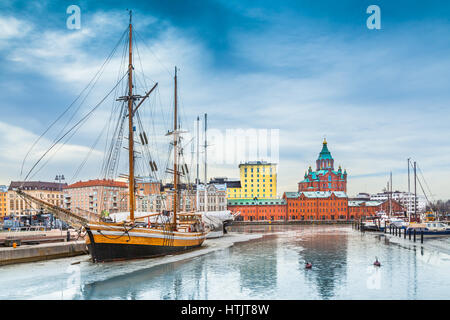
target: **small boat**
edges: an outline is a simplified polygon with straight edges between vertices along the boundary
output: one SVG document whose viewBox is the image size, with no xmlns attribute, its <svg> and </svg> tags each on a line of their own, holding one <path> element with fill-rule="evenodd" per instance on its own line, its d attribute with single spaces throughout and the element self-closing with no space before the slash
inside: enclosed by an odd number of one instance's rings
<svg viewBox="0 0 450 320">
<path fill-rule="evenodd" d="M 365 221 L 363 222 L 364 230 L 367 231 L 380 231 L 380 220 L 375 218 L 372 220 Z"/>
<path fill-rule="evenodd" d="M 380 261 L 379 263 L 377 256 L 376 259 L 374 263 L 372 264 L 375 266 L 380 267 L 381 265 Z"/>
<path fill-rule="evenodd" d="M 410 224 L 408 228 L 406 229 L 407 233 L 413 233 L 415 229 L 416 230 L 416 234 L 420 234 L 419 235 L 423 232 L 424 236 L 431 237 L 435 237 L 450 236 L 450 227 L 442 222 L 432 221 L 433 222 L 419 223 L 414 223 Z"/>
<path fill-rule="evenodd" d="M 408 222 L 401 218 L 395 217 L 382 216 L 380 219 L 380 224 L 379 231 L 380 231 L 384 232 L 385 228 L 390 228 L 390 226 L 395 227 L 402 229 L 406 229 L 411 224 Z"/>
</svg>

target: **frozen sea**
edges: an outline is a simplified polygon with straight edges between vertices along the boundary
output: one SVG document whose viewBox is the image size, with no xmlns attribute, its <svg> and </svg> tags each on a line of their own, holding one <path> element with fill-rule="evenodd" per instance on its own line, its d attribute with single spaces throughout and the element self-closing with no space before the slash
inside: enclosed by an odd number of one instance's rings
<svg viewBox="0 0 450 320">
<path fill-rule="evenodd" d="M 0 299 L 233 299 L 450 299 L 450 239 L 426 239 L 423 245 L 399 238 L 370 233 L 361 233 L 348 226 L 267 226 L 237 226 L 230 229 L 230 236 L 255 236 L 249 241 L 225 245 L 226 239 L 219 239 L 209 244 L 202 254 L 192 253 L 152 259 L 95 264 L 90 261 L 88 256 L 83 256 L 0 267 Z M 381 267 L 372 266 L 376 256 L 381 263 Z M 304 269 L 305 261 L 313 263 L 312 269 Z"/>
</svg>

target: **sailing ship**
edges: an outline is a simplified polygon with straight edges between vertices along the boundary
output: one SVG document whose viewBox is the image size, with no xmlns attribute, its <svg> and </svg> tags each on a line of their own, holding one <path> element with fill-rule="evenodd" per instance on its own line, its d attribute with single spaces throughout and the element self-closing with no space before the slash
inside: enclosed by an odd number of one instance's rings
<svg viewBox="0 0 450 320">
<path fill-rule="evenodd" d="M 174 116 L 173 131 L 167 133 L 173 137 L 173 167 L 170 171 L 173 175 L 173 199 L 172 210 L 163 212 L 144 215 L 136 215 L 135 143 L 134 139 L 135 131 L 134 117 L 138 109 L 154 89 L 156 85 L 144 96 L 135 95 L 133 91 L 133 41 L 132 37 L 133 33 L 131 10 L 128 31 L 128 94 L 118 98 L 127 103 L 128 133 L 128 173 L 129 219 L 117 223 L 107 219 L 94 219 L 76 214 L 65 208 L 61 208 L 36 198 L 19 189 L 15 191 L 24 198 L 34 202 L 69 223 L 73 226 L 83 228 L 86 232 L 85 240 L 93 262 L 100 262 L 141 258 L 145 258 L 187 251 L 201 246 L 205 239 L 207 233 L 200 213 L 192 212 L 180 212 L 178 200 L 179 192 L 178 188 L 180 176 L 185 172 L 184 167 L 179 167 L 180 130 L 178 124 L 177 77 L 177 70 L 175 66 L 174 85 Z M 151 218 L 157 215 L 165 217 L 165 219 L 150 223 Z M 143 218 L 147 218 L 147 223 L 143 222 Z"/>
</svg>

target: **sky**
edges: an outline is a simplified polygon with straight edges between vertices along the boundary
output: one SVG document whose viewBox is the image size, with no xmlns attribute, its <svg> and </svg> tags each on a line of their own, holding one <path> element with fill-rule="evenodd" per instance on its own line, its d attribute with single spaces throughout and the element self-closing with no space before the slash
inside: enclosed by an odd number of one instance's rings
<svg viewBox="0 0 450 320">
<path fill-rule="evenodd" d="M 148 100 L 150 111 L 143 115 L 152 132 L 170 128 L 170 112 L 173 101 L 173 68 L 179 67 L 179 96 L 183 125 L 193 133 L 196 116 L 208 113 L 208 127 L 222 133 L 235 129 L 279 129 L 278 193 L 297 190 L 297 185 L 310 165 L 314 168 L 325 136 L 336 163 L 348 171 L 348 194 L 352 196 L 360 192 L 377 193 L 384 188 L 392 171 L 394 190 L 407 190 L 407 158 L 417 161 L 423 185 L 431 200 L 450 199 L 450 146 L 448 142 L 450 113 L 450 4 L 442 1 L 301 1 L 200 0 L 196 1 L 44 1 L 34 2 L 5 0 L 0 5 L 0 169 L 0 186 L 21 178 L 51 143 L 63 127 L 57 125 L 40 140 L 28 157 L 21 176 L 21 163 L 32 144 L 73 101 L 97 72 L 127 27 L 129 18 L 126 9 L 132 9 L 140 57 L 135 64 L 146 76 L 136 88 L 141 94 L 158 81 L 158 92 Z M 100 142 L 91 150 L 93 141 L 108 121 L 112 103 L 108 102 L 63 146 L 51 157 L 43 168 L 32 176 L 33 180 L 52 181 L 56 174 L 64 174 L 68 180 L 98 178 L 105 148 Z M 81 108 L 80 114 L 87 112 L 115 85 L 120 72 L 121 54 L 119 50 Z M 239 177 L 238 163 L 213 162 L 208 164 L 208 176 Z M 381 29 L 369 29 L 366 24 L 368 18 L 367 7 L 374 4 L 379 6 L 381 14 Z M 66 11 L 71 4 L 80 7 L 80 29 L 68 29 L 66 23 L 70 15 Z M 90 154 L 87 165 L 74 175 L 86 154 Z M 162 139 L 158 137 L 159 159 L 163 163 Z"/>
</svg>

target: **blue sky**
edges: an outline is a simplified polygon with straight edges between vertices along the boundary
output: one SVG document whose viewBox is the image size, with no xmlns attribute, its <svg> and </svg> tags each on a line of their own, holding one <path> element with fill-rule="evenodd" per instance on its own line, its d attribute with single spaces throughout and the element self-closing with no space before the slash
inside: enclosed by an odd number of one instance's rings
<svg viewBox="0 0 450 320">
<path fill-rule="evenodd" d="M 222 130 L 233 128 L 280 129 L 279 191 L 293 191 L 309 165 L 314 165 L 325 135 L 336 165 L 341 164 L 349 173 L 349 194 L 381 191 L 393 170 L 395 189 L 407 189 L 406 160 L 409 156 L 417 161 L 436 199 L 448 199 L 450 186 L 449 104 L 450 100 L 450 4 L 439 1 L 157 1 L 43 1 L 30 3 L 26 1 L 3 1 L 0 5 L 0 105 L 2 116 L 0 120 L 0 185 L 19 178 L 20 164 L 30 144 L 75 97 L 93 75 L 114 46 L 127 24 L 126 8 L 133 8 L 135 25 L 141 37 L 144 68 L 149 78 L 159 82 L 161 102 L 168 107 L 171 102 L 171 74 L 174 64 L 180 68 L 180 96 L 186 123 L 190 130 L 197 114 L 208 113 L 210 127 Z M 35 179 L 50 180 L 59 172 L 70 176 L 83 157 L 77 157 L 89 149 L 92 134 L 107 114 L 106 110 L 75 137 L 62 155 L 55 157 Z M 66 8 L 73 3 L 81 8 L 81 30 L 66 29 Z M 368 30 L 366 7 L 376 3 L 381 9 L 381 30 Z M 211 164 L 210 175 L 238 177 L 237 166 Z M 112 70 L 98 86 L 106 92 L 117 75 Z M 95 177 L 99 168 L 94 165 L 80 174 L 80 179 Z M 103 150 L 99 145 L 92 158 L 101 157 Z M 87 102 L 92 103 L 100 98 L 100 94 Z"/>
</svg>

